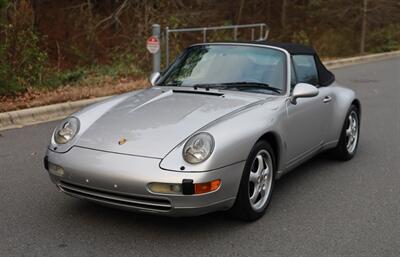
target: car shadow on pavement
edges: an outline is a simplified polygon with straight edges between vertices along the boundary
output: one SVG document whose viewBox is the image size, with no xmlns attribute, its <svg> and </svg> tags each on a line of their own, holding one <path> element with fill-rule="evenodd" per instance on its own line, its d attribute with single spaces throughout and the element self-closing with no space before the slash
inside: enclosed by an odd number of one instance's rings
<svg viewBox="0 0 400 257">
<path fill-rule="evenodd" d="M 93 202 L 76 199 L 70 199 L 68 209 L 74 213 L 75 219 L 78 212 L 80 216 L 79 219 L 83 219 L 87 222 L 93 223 L 92 226 L 96 223 L 101 223 L 101 225 L 105 230 L 108 227 L 124 227 L 124 229 L 141 230 L 156 229 L 160 231 L 172 233 L 200 233 L 206 229 L 209 234 L 211 232 L 215 229 L 240 227 L 246 224 L 245 222 L 234 219 L 224 212 L 217 212 L 199 216 L 189 217 L 171 217 L 158 215 L 149 213 L 133 212 L 117 209 L 111 207 L 99 205 Z"/>
<path fill-rule="evenodd" d="M 213 233 L 214 230 L 225 231 L 239 230 L 252 224 L 256 224 L 260 222 L 282 222 L 282 208 L 290 207 L 291 198 L 300 191 L 311 187 L 310 183 L 316 183 L 316 180 L 323 178 L 326 174 L 341 170 L 340 166 L 345 163 L 331 160 L 323 154 L 315 157 L 300 166 L 277 181 L 271 203 L 265 216 L 259 220 L 252 223 L 236 220 L 228 215 L 226 212 L 219 212 L 193 217 L 169 217 L 150 214 L 126 211 L 100 205 L 87 201 L 71 198 L 69 196 L 64 210 L 76 219 L 81 219 L 81 222 L 94 226 L 100 224 L 105 229 L 111 229 L 120 228 L 144 231 L 151 229 L 156 229 L 161 232 L 166 232 L 175 234 L 184 233 Z M 61 216 L 66 214 L 59 213 Z"/>
</svg>

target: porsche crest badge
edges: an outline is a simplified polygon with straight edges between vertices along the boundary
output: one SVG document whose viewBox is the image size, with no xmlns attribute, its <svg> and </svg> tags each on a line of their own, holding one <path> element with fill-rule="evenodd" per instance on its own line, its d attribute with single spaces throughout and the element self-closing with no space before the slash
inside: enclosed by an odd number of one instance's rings
<svg viewBox="0 0 400 257">
<path fill-rule="evenodd" d="M 125 138 L 121 138 L 118 142 L 119 145 L 121 145 L 125 144 L 127 140 Z"/>
</svg>

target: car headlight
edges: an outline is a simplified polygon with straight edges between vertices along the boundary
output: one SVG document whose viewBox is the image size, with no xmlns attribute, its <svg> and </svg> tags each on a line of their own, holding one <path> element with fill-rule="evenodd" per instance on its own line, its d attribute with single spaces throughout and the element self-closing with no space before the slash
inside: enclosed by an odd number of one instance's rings
<svg viewBox="0 0 400 257">
<path fill-rule="evenodd" d="M 191 137 L 186 143 L 183 149 L 183 156 L 185 161 L 189 163 L 194 164 L 200 163 L 208 159 L 212 152 L 214 148 L 214 140 L 212 136 L 210 134 L 202 132 Z"/>
<path fill-rule="evenodd" d="M 80 124 L 78 119 L 74 117 L 67 118 L 55 131 L 54 135 L 54 139 L 57 144 L 65 144 L 69 142 L 78 133 Z"/>
</svg>

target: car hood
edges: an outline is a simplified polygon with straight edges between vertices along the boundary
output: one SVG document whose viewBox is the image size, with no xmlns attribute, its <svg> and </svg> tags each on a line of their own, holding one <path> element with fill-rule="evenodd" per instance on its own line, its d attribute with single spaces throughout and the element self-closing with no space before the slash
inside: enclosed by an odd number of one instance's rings
<svg viewBox="0 0 400 257">
<path fill-rule="evenodd" d="M 105 112 L 83 132 L 76 144 L 78 146 L 105 151 L 157 158 L 162 158 L 178 144 L 198 130 L 217 119 L 237 111 L 247 108 L 263 99 L 259 97 L 243 94 L 221 94 L 203 91 L 163 89 L 157 88 L 152 88 L 126 98 Z"/>
</svg>

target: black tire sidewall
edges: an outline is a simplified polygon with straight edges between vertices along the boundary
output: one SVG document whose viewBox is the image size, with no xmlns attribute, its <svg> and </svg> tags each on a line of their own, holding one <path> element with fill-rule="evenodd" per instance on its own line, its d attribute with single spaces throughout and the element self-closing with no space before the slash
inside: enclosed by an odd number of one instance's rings
<svg viewBox="0 0 400 257">
<path fill-rule="evenodd" d="M 253 147 L 248 156 L 242 176 L 240 184 L 239 190 L 235 204 L 233 208 L 234 214 L 237 217 L 250 221 L 255 220 L 264 215 L 265 212 L 270 202 L 274 186 L 275 177 L 276 163 L 275 155 L 273 149 L 269 143 L 265 141 L 258 141 Z M 254 210 L 251 205 L 249 197 L 249 177 L 253 162 L 253 161 L 257 154 L 261 150 L 266 150 L 270 154 L 272 161 L 273 168 L 272 177 L 273 175 L 272 182 L 270 192 L 267 200 L 263 208 L 259 210 Z"/>
<path fill-rule="evenodd" d="M 339 142 L 338 141 L 338 146 L 336 147 L 335 152 L 336 158 L 342 160 L 346 161 L 352 159 L 356 153 L 358 148 L 358 146 L 360 139 L 360 114 L 358 108 L 354 105 L 352 105 L 349 109 L 345 117 L 345 120 L 342 129 Z M 347 149 L 346 131 L 348 124 L 349 120 L 348 122 L 349 115 L 354 111 L 357 115 L 357 125 L 358 135 L 355 149 L 351 154 Z"/>
</svg>

